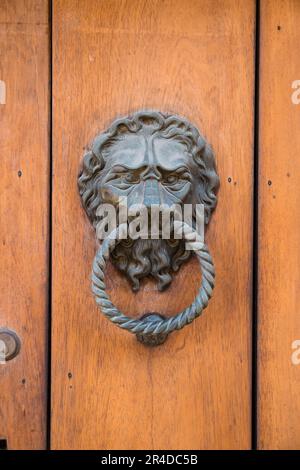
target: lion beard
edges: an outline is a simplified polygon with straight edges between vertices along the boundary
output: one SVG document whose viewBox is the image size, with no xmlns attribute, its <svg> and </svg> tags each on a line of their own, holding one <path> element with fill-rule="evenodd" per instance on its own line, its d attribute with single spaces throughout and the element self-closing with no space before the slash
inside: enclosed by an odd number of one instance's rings
<svg viewBox="0 0 300 470">
<path fill-rule="evenodd" d="M 133 292 L 139 290 L 140 286 L 140 280 L 150 275 L 157 280 L 158 290 L 162 291 L 172 283 L 172 273 L 177 271 L 182 263 L 188 259 L 190 255 L 190 251 L 185 250 L 185 245 L 183 240 L 145 239 L 141 239 L 133 240 L 132 239 L 122 241 L 118 244 L 112 253 L 112 263 L 117 266 L 119 270 L 125 273 L 131 284 Z"/>
</svg>

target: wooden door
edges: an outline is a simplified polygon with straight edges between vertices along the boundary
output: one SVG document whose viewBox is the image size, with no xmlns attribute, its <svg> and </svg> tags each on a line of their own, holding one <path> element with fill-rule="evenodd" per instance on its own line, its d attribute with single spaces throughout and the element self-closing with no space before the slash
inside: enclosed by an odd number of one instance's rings
<svg viewBox="0 0 300 470">
<path fill-rule="evenodd" d="M 296 0 L 287 0 L 275 2 L 264 0 L 261 5 L 260 64 L 259 159 L 259 187 L 258 260 L 259 264 L 258 279 L 258 447 L 262 449 L 300 449 L 300 429 L 299 425 L 300 403 L 300 363 L 299 359 L 300 333 L 300 250 L 300 217 L 299 204 L 300 198 L 299 175 L 300 165 L 299 161 L 300 145 L 299 131 L 300 117 L 300 56 L 299 51 L 300 29 L 300 2 Z"/>
<path fill-rule="evenodd" d="M 215 449 L 295 449 L 300 448 L 299 399 L 300 336 L 299 311 L 299 167 L 300 57 L 297 46 L 300 38 L 300 0 L 118 0 L 0 0 L 0 223 L 0 328 L 15 330 L 21 342 L 21 350 L 13 360 L 0 364 L 0 448 L 17 449 Z M 81 206 L 76 180 L 82 157 L 94 137 L 118 117 L 143 109 L 154 109 L 183 115 L 198 127 L 214 149 L 221 183 L 216 207 L 205 237 L 216 266 L 216 286 L 205 314 L 184 329 L 173 333 L 163 345 L 153 349 L 140 344 L 135 337 L 108 322 L 97 307 L 90 289 L 91 268 L 96 249 L 95 234 Z M 110 264 L 107 271 L 109 293 L 114 303 L 134 319 L 153 310 L 170 317 L 193 301 L 201 278 L 196 260 L 192 258 L 179 271 L 170 287 L 162 294 L 150 278 L 134 294 L 127 280 Z"/>
<path fill-rule="evenodd" d="M 168 1 L 118 0 L 83 2 L 68 0 L 53 0 L 53 157 L 52 360 L 52 395 L 51 448 L 151 449 L 250 448 L 251 442 L 251 315 L 253 173 L 254 61 L 255 6 L 253 1 L 172 0 Z M 117 117 L 137 110 L 150 108 L 182 114 L 199 126 L 215 150 L 221 183 L 218 207 L 210 224 L 207 240 L 216 265 L 217 283 L 213 298 L 203 317 L 185 329 L 172 335 L 164 345 L 150 349 L 138 343 L 134 337 L 110 324 L 97 309 L 90 290 L 91 264 L 96 250 L 95 235 L 81 207 L 77 186 L 77 176 L 83 152 L 95 135 Z M 192 259 L 180 272 L 169 289 L 162 295 L 149 280 L 137 294 L 133 294 L 126 280 L 110 266 L 108 272 L 110 295 L 117 306 L 130 315 L 137 316 L 152 310 L 170 316 L 192 302 L 200 278 L 196 261 Z"/>
<path fill-rule="evenodd" d="M 0 183 L 1 187 L 0 208 L 1 239 L 0 246 L 0 328 L 8 328 L 16 332 L 21 342 L 21 352 L 16 358 L 0 366 L 0 447 L 11 449 L 37 449 L 46 447 L 47 369 L 48 289 L 49 285 L 49 185 L 50 156 L 49 151 L 49 19 L 47 2 L 43 0 L 12 1 L 0 3 L 0 77 L 1 81 L 0 128 L 0 158 L 1 162 Z"/>
</svg>

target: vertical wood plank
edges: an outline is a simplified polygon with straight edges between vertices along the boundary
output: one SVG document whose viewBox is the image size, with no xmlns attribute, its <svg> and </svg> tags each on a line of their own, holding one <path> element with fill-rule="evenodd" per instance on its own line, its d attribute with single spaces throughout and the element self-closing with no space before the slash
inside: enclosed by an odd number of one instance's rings
<svg viewBox="0 0 300 470">
<path fill-rule="evenodd" d="M 0 223 L 1 227 L 0 252 L 1 273 L 0 280 L 0 326 L 14 329 L 22 340 L 21 352 L 16 358 L 5 364 L 0 364 L 0 438 L 7 439 L 9 449 L 40 449 L 45 447 L 46 433 L 46 346 L 48 285 L 49 149 L 49 49 L 48 0 L 12 0 L 0 2 L 0 78 L 5 84 L 6 91 L 5 104 L 0 104 L 0 149 L 1 161 L 0 184 Z"/>
<path fill-rule="evenodd" d="M 76 2 L 72 0 L 54 0 L 53 23 L 54 124 L 53 137 L 54 166 L 53 225 L 52 434 L 52 448 L 156 449 L 249 448 L 251 441 L 251 290 L 253 151 L 254 25 L 255 8 L 253 0 L 187 0 L 148 1 L 138 0 Z M 221 182 L 218 207 L 209 228 L 208 243 L 216 265 L 217 283 L 213 298 L 204 316 L 182 331 L 175 333 L 159 348 L 147 349 L 127 333 L 118 329 L 103 318 L 95 305 L 90 289 L 90 271 L 95 249 L 95 236 L 81 208 L 77 187 L 77 176 L 84 147 L 118 115 L 123 115 L 141 108 L 161 109 L 184 115 L 201 128 L 215 149 Z M 153 310 L 153 304 L 164 314 L 173 314 L 192 301 L 199 278 L 195 264 L 191 263 L 180 272 L 171 289 L 164 294 L 158 293 L 151 283 L 146 283 L 142 292 L 133 295 L 128 285 L 114 270 L 110 271 L 111 297 L 129 315 Z"/>
<path fill-rule="evenodd" d="M 259 239 L 258 318 L 258 446 L 263 449 L 300 449 L 300 366 L 292 363 L 292 343 L 300 338 L 300 189 L 299 183 L 300 167 L 300 139 L 299 135 L 300 115 L 300 105 L 292 104 L 292 83 L 296 80 L 300 80 L 300 2 L 296 0 L 261 0 L 261 41 L 260 91 L 259 198 Z"/>
</svg>

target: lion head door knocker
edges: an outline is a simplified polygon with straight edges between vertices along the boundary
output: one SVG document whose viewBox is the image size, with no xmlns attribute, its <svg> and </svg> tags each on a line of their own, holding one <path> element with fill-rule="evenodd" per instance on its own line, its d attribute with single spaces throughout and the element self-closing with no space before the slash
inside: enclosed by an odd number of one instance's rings
<svg viewBox="0 0 300 470">
<path fill-rule="evenodd" d="M 201 314 L 210 299 L 214 285 L 214 268 L 211 256 L 198 231 L 196 222 L 197 208 L 202 207 L 203 225 L 208 223 L 217 201 L 216 193 L 219 184 L 213 152 L 196 127 L 185 119 L 176 115 L 152 111 L 140 111 L 128 116 L 115 120 L 107 130 L 96 137 L 90 150 L 85 154 L 78 184 L 83 206 L 96 231 L 104 225 L 103 206 L 108 216 L 111 207 L 115 213 L 110 217 L 114 221 L 93 261 L 92 290 L 96 301 L 104 315 L 116 325 L 135 334 L 140 341 L 148 345 L 162 344 L 170 332 L 183 328 Z M 199 260 L 202 276 L 201 284 L 194 302 L 182 311 L 167 319 L 156 313 L 145 315 L 139 319 L 130 318 L 116 308 L 109 299 L 105 284 L 105 268 L 108 258 L 127 276 L 134 290 L 138 290 L 142 279 L 147 276 L 153 276 L 157 281 L 159 290 L 165 289 L 172 281 L 172 272 L 177 271 L 182 263 L 188 259 L 193 252 Z M 153 234 L 153 208 L 162 208 L 162 217 L 169 208 L 169 236 L 161 237 L 162 224 L 160 216 L 155 237 Z M 189 223 L 179 215 L 178 208 L 192 207 Z M 136 223 L 132 214 L 137 207 L 139 216 L 146 216 L 146 227 Z M 130 222 L 135 223 L 136 230 L 133 237 Z"/>
</svg>

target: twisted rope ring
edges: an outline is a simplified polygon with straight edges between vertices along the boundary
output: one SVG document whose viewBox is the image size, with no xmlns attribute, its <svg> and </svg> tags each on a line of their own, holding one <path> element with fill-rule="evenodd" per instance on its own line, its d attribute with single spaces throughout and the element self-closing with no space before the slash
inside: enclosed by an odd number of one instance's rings
<svg viewBox="0 0 300 470">
<path fill-rule="evenodd" d="M 207 306 L 213 290 L 215 274 L 213 262 L 210 254 L 206 245 L 201 242 L 199 236 L 193 229 L 183 222 L 174 221 L 174 233 L 182 232 L 184 238 L 194 250 L 199 261 L 202 275 L 202 281 L 197 295 L 192 304 L 181 312 L 171 318 L 150 320 L 145 318 L 139 320 L 130 318 L 117 309 L 110 300 L 106 292 L 105 277 L 105 268 L 110 254 L 118 242 L 122 234 L 127 227 L 124 223 L 114 230 L 103 242 L 96 254 L 93 262 L 92 283 L 92 291 L 95 297 L 96 302 L 99 306 L 103 314 L 112 322 L 121 328 L 135 334 L 149 335 L 168 334 L 175 330 L 179 330 L 197 318 Z"/>
</svg>

